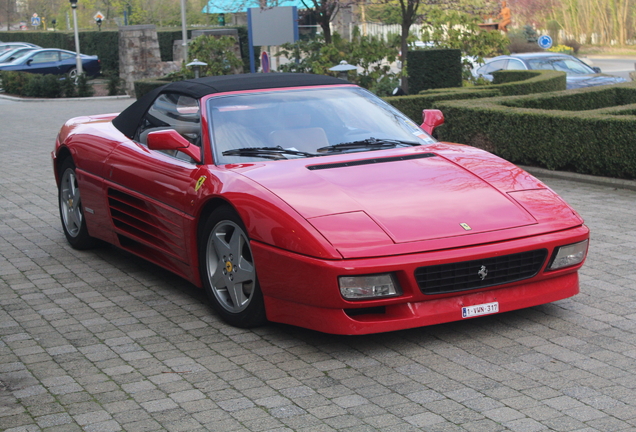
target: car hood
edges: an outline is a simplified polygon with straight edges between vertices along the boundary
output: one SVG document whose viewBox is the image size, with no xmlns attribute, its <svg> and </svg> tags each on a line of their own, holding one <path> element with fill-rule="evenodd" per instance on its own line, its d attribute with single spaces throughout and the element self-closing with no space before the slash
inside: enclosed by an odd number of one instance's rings
<svg viewBox="0 0 636 432">
<path fill-rule="evenodd" d="M 614 76 L 602 74 L 587 74 L 585 75 L 568 75 L 566 78 L 566 89 L 572 89 L 586 87 L 605 85 L 615 84 L 620 83 L 628 81 L 621 77 Z"/>
<path fill-rule="evenodd" d="M 284 161 L 285 169 L 276 163 L 255 164 L 252 168 L 241 170 L 242 174 L 257 182 L 282 199 L 306 219 L 334 245 L 354 247 L 356 242 L 370 245 L 397 244 L 477 234 L 538 224 L 537 219 L 517 200 L 451 160 L 437 154 L 420 151 L 407 153 L 397 157 L 374 155 L 381 152 L 367 152 L 357 160 L 344 162 L 342 156 L 332 163 L 316 158 Z"/>
</svg>

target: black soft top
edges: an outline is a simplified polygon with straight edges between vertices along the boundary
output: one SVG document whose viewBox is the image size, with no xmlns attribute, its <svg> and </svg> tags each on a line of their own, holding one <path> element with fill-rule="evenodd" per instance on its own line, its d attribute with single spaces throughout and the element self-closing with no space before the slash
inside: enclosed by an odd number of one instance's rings
<svg viewBox="0 0 636 432">
<path fill-rule="evenodd" d="M 111 123 L 127 137 L 132 138 L 142 118 L 160 93 L 178 93 L 198 99 L 209 94 L 247 90 L 293 87 L 335 85 L 347 84 L 347 82 L 340 79 L 323 75 L 288 73 L 260 73 L 256 74 L 249 74 L 214 76 L 169 83 L 153 90 L 143 96 L 119 114 Z"/>
</svg>

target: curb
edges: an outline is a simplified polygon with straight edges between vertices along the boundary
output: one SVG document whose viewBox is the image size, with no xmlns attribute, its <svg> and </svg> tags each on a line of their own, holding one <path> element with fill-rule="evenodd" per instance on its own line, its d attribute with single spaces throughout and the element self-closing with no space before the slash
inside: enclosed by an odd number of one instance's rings
<svg viewBox="0 0 636 432">
<path fill-rule="evenodd" d="M 596 185 L 636 191 L 636 181 L 588 175 L 569 172 L 553 171 L 547 169 L 520 165 L 519 167 L 524 170 L 535 176 L 575 181 Z"/>
<path fill-rule="evenodd" d="M 104 96 L 92 97 L 86 97 L 64 98 L 31 98 L 27 99 L 8 95 L 0 94 L 0 99 L 13 101 L 18 102 L 40 102 L 63 101 L 77 101 L 100 100 L 122 99 L 131 98 L 131 97 L 127 95 Z"/>
</svg>

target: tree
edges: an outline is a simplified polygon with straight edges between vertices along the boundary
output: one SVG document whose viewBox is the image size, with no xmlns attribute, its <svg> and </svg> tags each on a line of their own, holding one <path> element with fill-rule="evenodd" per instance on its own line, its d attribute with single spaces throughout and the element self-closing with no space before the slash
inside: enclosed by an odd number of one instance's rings
<svg viewBox="0 0 636 432">
<path fill-rule="evenodd" d="M 381 38 L 361 35 L 357 26 L 353 32 L 352 39 L 349 43 L 336 32 L 333 36 L 331 44 L 326 44 L 322 35 L 310 40 L 300 40 L 294 43 L 283 44 L 279 54 L 291 61 L 280 66 L 281 72 L 312 73 L 326 75 L 334 73 L 328 70 L 343 60 L 362 69 L 360 73 L 350 73 L 347 79 L 373 91 L 377 91 L 379 86 L 395 80 L 395 75 L 390 70 L 390 63 L 395 60 L 396 47 L 385 41 Z"/>
<path fill-rule="evenodd" d="M 484 57 L 492 57 L 503 53 L 509 43 L 508 37 L 498 31 L 484 31 L 478 26 L 483 20 L 478 16 L 459 11 L 449 10 L 437 10 L 430 13 L 428 17 L 430 26 L 422 31 L 422 41 L 433 43 L 436 47 L 456 49 L 460 49 L 465 59 L 465 68 L 468 72 L 473 65 L 466 57 L 474 58 L 476 62 L 481 63 Z"/>
<path fill-rule="evenodd" d="M 403 67 L 403 73 L 401 86 L 404 91 L 408 93 L 408 66 L 406 62 L 407 53 L 409 46 L 410 27 L 416 22 L 427 23 L 431 24 L 431 15 L 441 10 L 452 10 L 463 11 L 477 15 L 477 16 L 491 12 L 493 8 L 493 1 L 489 0 L 397 0 L 400 12 L 400 24 L 401 28 L 400 41 L 400 57 Z M 380 0 L 380 3 L 389 4 L 396 1 L 394 0 Z"/>
<path fill-rule="evenodd" d="M 341 3 L 337 0 L 301 0 L 304 6 L 314 12 L 315 17 L 323 32 L 324 37 L 324 41 L 327 45 L 332 43 L 332 38 L 330 26 L 330 23 L 337 13 Z"/>
</svg>

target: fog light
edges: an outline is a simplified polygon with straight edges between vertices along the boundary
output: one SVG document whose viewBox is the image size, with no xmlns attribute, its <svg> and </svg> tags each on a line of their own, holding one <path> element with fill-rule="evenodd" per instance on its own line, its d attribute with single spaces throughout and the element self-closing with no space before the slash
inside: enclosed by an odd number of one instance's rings
<svg viewBox="0 0 636 432">
<path fill-rule="evenodd" d="M 588 245 L 588 240 L 586 240 L 581 242 L 557 248 L 553 259 L 550 265 L 548 266 L 548 270 L 555 270 L 576 265 L 584 261 L 587 253 Z"/>
<path fill-rule="evenodd" d="M 339 277 L 339 285 L 342 296 L 346 299 L 354 300 L 357 299 L 365 299 L 395 296 L 399 294 L 399 290 L 396 282 L 392 274 L 377 274 L 375 275 L 353 276 L 343 276 Z"/>
</svg>

